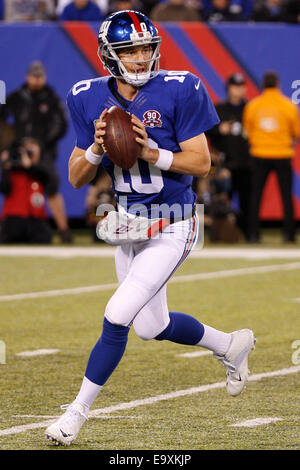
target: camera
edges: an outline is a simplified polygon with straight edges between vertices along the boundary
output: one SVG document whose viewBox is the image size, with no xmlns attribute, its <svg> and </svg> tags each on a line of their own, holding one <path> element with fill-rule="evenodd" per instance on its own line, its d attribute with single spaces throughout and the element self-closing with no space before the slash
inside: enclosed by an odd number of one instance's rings
<svg viewBox="0 0 300 470">
<path fill-rule="evenodd" d="M 10 146 L 3 151 L 0 156 L 0 162 L 3 169 L 8 169 L 24 167 L 24 156 L 31 160 L 32 164 L 37 162 L 40 158 L 40 148 L 38 143 L 35 139 L 31 138 L 23 138 L 25 139 L 13 141 Z"/>
<path fill-rule="evenodd" d="M 9 161 L 14 165 L 22 165 L 22 152 L 25 151 L 27 155 L 27 156 L 31 158 L 33 156 L 33 152 L 25 147 L 24 144 L 16 141 L 11 146 L 8 151 L 9 153 Z"/>
</svg>

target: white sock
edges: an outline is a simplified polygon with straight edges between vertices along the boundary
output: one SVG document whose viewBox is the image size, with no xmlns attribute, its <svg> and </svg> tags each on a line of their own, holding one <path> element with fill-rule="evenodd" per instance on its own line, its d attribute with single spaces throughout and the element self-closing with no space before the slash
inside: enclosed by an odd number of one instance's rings
<svg viewBox="0 0 300 470">
<path fill-rule="evenodd" d="M 225 354 L 229 348 L 231 341 L 231 334 L 225 333 L 203 324 L 204 328 L 204 334 L 202 338 L 197 345 L 211 350 L 215 353 L 219 355 L 225 355 Z"/>
<path fill-rule="evenodd" d="M 81 388 L 75 400 L 74 399 L 75 404 L 76 402 L 81 404 L 85 407 L 89 409 L 92 404 L 93 403 L 102 387 L 102 386 L 96 384 L 92 382 L 86 377 L 84 377 L 82 383 Z"/>
</svg>

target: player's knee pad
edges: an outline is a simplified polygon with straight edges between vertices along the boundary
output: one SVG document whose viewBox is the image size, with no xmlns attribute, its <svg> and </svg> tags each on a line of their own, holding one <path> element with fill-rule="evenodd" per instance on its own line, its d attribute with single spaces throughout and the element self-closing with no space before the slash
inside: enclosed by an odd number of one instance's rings
<svg viewBox="0 0 300 470">
<path fill-rule="evenodd" d="M 131 324 L 133 320 L 153 295 L 153 292 L 149 291 L 148 286 L 143 286 L 132 281 L 132 279 L 126 279 L 119 287 L 107 304 L 105 312 L 105 317 L 112 323 L 127 326 Z"/>
<path fill-rule="evenodd" d="M 124 326 L 128 326 L 129 324 L 121 319 L 117 312 L 111 312 L 106 310 L 104 316 L 111 324 L 115 325 Z"/>
<path fill-rule="evenodd" d="M 141 329 L 134 327 L 135 332 L 142 340 L 147 341 L 154 339 L 153 333 L 150 331 L 148 330 L 147 332 L 145 329 Z"/>
<path fill-rule="evenodd" d="M 131 322 L 134 316 L 134 313 L 131 305 L 130 296 L 127 300 L 123 291 L 119 289 L 114 294 L 107 303 L 104 316 L 107 320 L 113 324 L 121 325 L 124 326 L 128 326 Z"/>
<path fill-rule="evenodd" d="M 151 340 L 155 338 L 163 331 L 164 331 L 167 325 L 165 322 L 152 321 L 151 323 L 144 317 L 139 315 L 135 320 L 134 319 L 133 325 L 135 332 L 141 339 L 146 341 Z"/>
</svg>

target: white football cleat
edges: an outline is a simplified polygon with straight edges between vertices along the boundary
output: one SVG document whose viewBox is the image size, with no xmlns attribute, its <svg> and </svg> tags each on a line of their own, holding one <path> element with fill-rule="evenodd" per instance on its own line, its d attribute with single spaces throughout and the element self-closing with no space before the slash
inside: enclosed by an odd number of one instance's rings
<svg viewBox="0 0 300 470">
<path fill-rule="evenodd" d="M 85 407 L 78 403 L 73 403 L 69 405 L 62 405 L 60 409 L 66 409 L 65 413 L 56 421 L 47 428 L 45 432 L 45 438 L 54 441 L 56 445 L 60 445 L 60 444 L 69 446 L 73 442 L 77 436 L 81 428 L 85 422 L 88 418 Z"/>
<path fill-rule="evenodd" d="M 255 347 L 254 345 L 256 340 L 252 331 L 248 329 L 242 329 L 231 333 L 232 338 L 230 346 L 228 350 L 224 356 L 214 354 L 214 357 L 227 367 L 227 378 L 226 385 L 227 391 L 230 395 L 235 396 L 239 395 L 243 390 L 246 384 L 249 375 L 248 364 L 248 357 L 250 353 Z"/>
</svg>

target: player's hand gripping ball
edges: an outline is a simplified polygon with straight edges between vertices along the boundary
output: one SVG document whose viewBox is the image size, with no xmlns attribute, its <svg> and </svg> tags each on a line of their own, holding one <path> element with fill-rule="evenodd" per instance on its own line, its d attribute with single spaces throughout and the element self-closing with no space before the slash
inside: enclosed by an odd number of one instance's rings
<svg viewBox="0 0 300 470">
<path fill-rule="evenodd" d="M 131 121 L 131 115 L 120 108 L 112 106 L 105 115 L 104 119 L 106 123 L 105 134 L 103 137 L 104 145 L 108 156 L 117 166 L 127 170 L 131 168 L 135 163 L 138 157 L 140 156 L 142 147 L 136 140 L 138 134 L 132 129 L 133 125 Z"/>
</svg>

